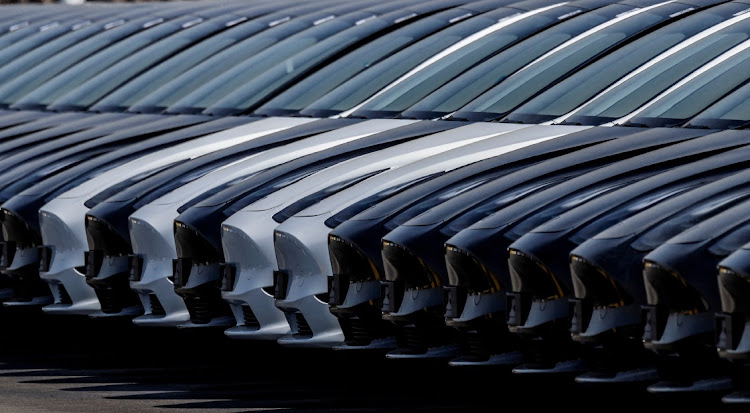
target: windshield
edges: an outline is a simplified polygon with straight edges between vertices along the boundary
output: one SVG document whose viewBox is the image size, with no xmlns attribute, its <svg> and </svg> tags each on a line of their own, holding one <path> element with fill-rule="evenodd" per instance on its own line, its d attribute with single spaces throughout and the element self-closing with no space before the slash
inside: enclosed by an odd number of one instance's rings
<svg viewBox="0 0 750 413">
<path fill-rule="evenodd" d="M 154 20 L 150 17 L 131 22 L 117 21 L 105 26 L 105 30 L 59 52 L 24 72 L 17 72 L 13 81 L 0 86 L 0 103 L 7 105 L 11 104 L 43 83 L 88 57 L 102 50 L 113 47 L 115 43 L 136 32 L 143 29 L 144 24 Z M 5 73 L 20 70 L 12 63 L 7 66 L 8 70 L 3 70 L 0 76 L 5 77 Z"/>
<path fill-rule="evenodd" d="M 700 35 L 681 43 L 658 57 L 659 60 L 648 63 L 639 70 L 631 74 L 618 84 L 586 104 L 565 120 L 565 123 L 579 123 L 590 124 L 593 118 L 595 123 L 613 121 L 632 112 L 692 72 L 731 48 L 747 40 L 750 35 L 750 21 L 743 14 L 744 19 L 735 22 L 729 26 L 704 37 Z"/>
<path fill-rule="evenodd" d="M 750 85 L 746 84 L 707 108 L 688 121 L 686 127 L 720 128 L 730 128 L 743 127 L 750 122 Z"/>
<path fill-rule="evenodd" d="M 164 110 L 200 87 L 216 79 L 221 73 L 226 72 L 271 46 L 281 45 L 283 39 L 303 27 L 309 27 L 304 22 L 292 21 L 263 32 L 242 41 L 220 52 L 166 83 L 131 105 L 130 111 L 151 111 L 155 109 Z M 262 64 L 270 64 L 271 60 L 264 60 L 260 59 Z M 107 104 L 104 100 L 101 104 Z"/>
<path fill-rule="evenodd" d="M 205 60 L 249 37 L 267 26 L 253 21 L 249 21 L 231 27 L 219 35 L 210 37 L 179 53 L 152 68 L 103 97 L 91 109 L 98 110 L 113 108 L 124 110 L 170 80 L 180 76 Z"/>
<path fill-rule="evenodd" d="M 725 4 L 714 9 L 706 10 L 669 24 L 645 36 L 640 38 L 565 78 L 511 112 L 504 120 L 511 122 L 533 123 L 547 121 L 564 115 L 578 107 L 615 82 L 649 60 L 682 41 L 725 20 L 735 12 L 747 7 L 746 5 L 732 4 Z"/>
<path fill-rule="evenodd" d="M 89 107 L 102 96 L 158 62 L 174 53 L 191 45 L 196 40 L 187 35 L 172 37 L 148 46 L 142 50 L 126 58 L 104 71 L 52 102 L 49 106 L 51 110 L 71 108 L 81 110 Z"/>
<path fill-rule="evenodd" d="M 352 22 L 341 18 L 334 19 L 308 28 L 286 38 L 279 38 L 277 43 L 228 69 L 222 72 L 176 102 L 167 109 L 168 112 L 181 113 L 193 113 L 202 111 L 227 96 L 240 89 L 257 76 L 281 62 L 323 40 L 351 26 Z M 233 106 L 229 109 L 238 108 Z"/>
<path fill-rule="evenodd" d="M 190 18 L 185 18 L 183 22 L 180 18 L 174 22 L 162 23 L 147 29 L 135 35 L 131 36 L 116 44 L 105 48 L 95 54 L 76 64 L 38 87 L 20 99 L 12 106 L 22 109 L 26 107 L 45 107 L 61 96 L 69 92 L 119 61 L 171 34 L 175 33 L 181 29 L 180 23 L 188 22 Z"/>
<path fill-rule="evenodd" d="M 503 53 L 497 53 L 519 40 L 519 32 L 515 30 L 504 30 L 510 19 L 503 20 L 487 29 L 488 34 L 481 36 L 482 32 L 469 37 L 466 42 L 457 43 L 455 47 L 431 60 L 428 64 L 416 69 L 375 96 L 355 111 L 352 116 L 367 116 L 369 112 L 401 112 L 414 105 L 429 94 L 450 81 L 457 88 L 464 89 L 468 88 L 473 97 L 485 90 L 479 87 L 477 71 L 467 76 L 473 78 L 468 81 L 454 78 L 475 65 L 496 54 L 492 62 L 483 64 L 479 70 L 485 72 L 489 69 L 495 69 L 494 73 L 484 80 L 491 81 L 492 76 L 505 76 L 547 51 L 580 33 L 611 18 L 616 10 L 621 12 L 630 8 L 626 6 L 614 5 L 606 8 L 577 15 L 565 24 L 561 24 L 521 42 Z M 532 27 L 538 29 L 555 21 L 553 16 L 533 14 L 529 16 Z M 524 18 L 516 25 L 525 26 L 528 22 Z M 500 62 L 505 63 L 500 69 L 496 67 Z M 521 32 L 528 36 L 534 31 Z"/>
<path fill-rule="evenodd" d="M 402 50 L 418 40 L 426 37 L 430 39 L 440 37 L 440 30 L 453 23 L 454 19 L 466 15 L 466 10 L 457 9 L 448 11 L 420 20 L 419 24 L 408 25 L 393 32 L 377 38 L 365 47 L 359 48 L 339 59 L 326 65 L 320 70 L 304 78 L 258 108 L 254 113 L 262 115 L 272 115 L 278 112 L 298 111 L 304 108 L 342 83 L 372 66 L 382 59 Z"/>
<path fill-rule="evenodd" d="M 745 48 L 717 65 L 695 77 L 691 78 L 680 86 L 629 120 L 628 123 L 637 125 L 644 124 L 651 126 L 672 126 L 682 123 L 725 95 L 748 81 L 750 73 L 750 49 Z M 750 43 L 746 42 L 742 46 L 747 47 Z"/>
<path fill-rule="evenodd" d="M 374 39 L 384 36 L 389 32 L 405 25 L 421 25 L 423 16 L 407 19 L 406 23 L 400 22 L 400 18 L 404 17 L 403 12 L 398 11 L 371 19 L 342 31 L 284 60 L 265 72 L 241 85 L 235 90 L 206 109 L 205 114 L 221 115 L 246 113 L 256 109 L 268 99 L 281 92 L 288 86 L 322 66 L 329 64 L 328 60 L 336 59 L 352 50 L 369 50 Z M 379 52 L 373 51 L 374 56 Z"/>
<path fill-rule="evenodd" d="M 493 119 L 504 116 L 527 100 L 586 63 L 615 48 L 624 42 L 658 24 L 670 19 L 670 15 L 684 8 L 682 4 L 669 4 L 646 11 L 630 13 L 606 21 L 546 54 L 506 79 L 502 77 L 498 83 L 478 97 L 460 108 L 454 116 L 458 118 L 478 119 Z M 488 114 L 477 118 L 476 112 Z"/>
<path fill-rule="evenodd" d="M 67 28 L 67 33 L 57 37 L 35 47 L 27 53 L 9 60 L 2 59 L 2 71 L 0 71 L 0 82 L 6 82 L 24 73 L 28 70 L 61 52 L 66 48 L 83 41 L 92 36 L 96 36 L 104 30 L 104 24 L 87 22 Z"/>
<path fill-rule="evenodd" d="M 451 27 L 432 35 L 401 51 L 365 71 L 308 105 L 301 113 L 316 116 L 330 116 L 353 108 L 370 97 L 383 88 L 441 51 L 478 32 L 497 24 L 510 16 L 517 14 L 517 10 L 500 9 L 495 11 L 482 14 L 460 22 Z M 560 12 L 552 10 L 522 19 L 520 24 L 512 24 L 492 36 L 491 49 L 499 50 L 538 29 L 551 23 L 552 19 L 549 15 Z"/>
</svg>

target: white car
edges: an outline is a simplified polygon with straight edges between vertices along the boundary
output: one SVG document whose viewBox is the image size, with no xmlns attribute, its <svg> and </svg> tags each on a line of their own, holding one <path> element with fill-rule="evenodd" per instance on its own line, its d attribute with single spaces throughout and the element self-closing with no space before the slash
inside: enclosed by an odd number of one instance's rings
<svg viewBox="0 0 750 413">
<path fill-rule="evenodd" d="M 198 327 L 225 325 L 231 321 L 231 317 L 214 314 L 205 322 L 194 322 L 182 297 L 176 294 L 173 281 L 169 279 L 173 274 L 173 260 L 178 259 L 174 236 L 174 221 L 185 203 L 213 188 L 252 176 L 262 171 L 306 155 L 394 128 L 417 122 L 409 120 L 372 120 L 358 123 L 342 122 L 345 126 L 256 154 L 247 159 L 221 168 L 192 181 L 142 206 L 130 215 L 129 230 L 134 256 L 138 258 L 138 274 L 130 284 L 130 288 L 138 294 L 144 307 L 144 314 L 132 320 L 139 325 Z M 212 268 L 214 274 L 218 268 Z M 218 267 L 218 262 L 212 267 Z"/>
<path fill-rule="evenodd" d="M 39 211 L 42 240 L 44 245 L 48 248 L 47 261 L 44 265 L 46 271 L 40 271 L 40 277 L 50 285 L 55 302 L 42 308 L 45 312 L 63 314 L 92 314 L 100 310 L 100 304 L 93 289 L 85 282 L 85 274 L 81 271 L 84 266 L 84 251 L 88 250 L 85 228 L 86 201 L 113 184 L 157 169 L 173 163 L 269 134 L 282 129 L 315 120 L 307 119 L 268 118 L 250 122 L 246 124 L 195 139 L 188 142 L 155 152 L 107 171 L 75 187 L 46 203 Z"/>
<path fill-rule="evenodd" d="M 288 216 L 299 208 L 341 191 L 366 195 L 369 189 L 377 191 L 382 190 L 373 183 L 387 180 L 386 186 L 425 178 L 420 172 L 396 181 L 397 171 L 406 170 L 414 161 L 423 166 L 431 161 L 418 161 L 428 158 L 434 161 L 439 154 L 458 151 L 458 147 L 471 146 L 501 134 L 510 145 L 528 141 L 531 134 L 523 133 L 529 126 L 517 125 L 511 128 L 502 127 L 498 124 L 477 123 L 422 138 L 333 166 L 243 208 L 228 218 L 222 225 L 222 240 L 226 262 L 237 269 L 233 287 L 223 295 L 238 312 L 247 307 L 254 313 L 265 310 L 272 303 L 284 311 L 293 328 L 292 334 L 279 338 L 278 342 L 285 346 L 327 347 L 343 344 L 343 334 L 336 318 L 329 310 L 327 300 L 321 301 L 316 295 L 328 295 L 327 269 L 330 265 L 326 243 L 328 229 L 323 223 L 324 219 L 317 223 L 325 232 L 313 231 L 308 235 L 320 237 L 315 247 L 310 246 L 316 253 L 312 260 L 292 261 L 286 249 L 294 244 L 303 248 L 290 253 L 309 256 L 311 250 L 299 244 L 297 233 L 275 232 L 280 220 L 297 221 Z M 304 262 L 305 275 L 300 278 L 298 272 L 288 276 L 290 267 Z M 261 324 L 259 329 L 247 328 L 247 334 L 259 334 L 263 328 Z M 445 168 L 445 164 L 436 163 L 433 172 Z M 459 163 L 467 159 L 458 157 L 449 161 Z M 241 255 L 241 251 L 250 249 L 254 254 Z M 491 156 L 492 150 L 487 150 L 485 156 Z M 276 285 L 275 293 L 268 293 Z M 379 174 L 390 177 L 379 179 Z M 284 224 L 283 228 L 289 228 L 289 224 Z"/>
</svg>

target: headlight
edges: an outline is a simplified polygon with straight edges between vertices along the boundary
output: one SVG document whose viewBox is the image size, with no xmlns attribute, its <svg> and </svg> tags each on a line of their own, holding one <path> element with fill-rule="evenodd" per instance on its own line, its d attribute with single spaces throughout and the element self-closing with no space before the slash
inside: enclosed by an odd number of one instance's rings
<svg viewBox="0 0 750 413">
<path fill-rule="evenodd" d="M 566 295 L 562 287 L 552 272 L 547 269 L 542 263 L 532 257 L 514 249 L 509 249 L 509 263 L 510 275 L 512 287 L 514 292 L 525 293 L 539 299 L 560 299 Z"/>
<path fill-rule="evenodd" d="M 647 299 L 649 304 L 659 306 L 667 309 L 671 313 L 694 314 L 707 311 L 708 305 L 698 292 L 689 284 L 684 279 L 680 274 L 672 270 L 662 266 L 652 261 L 645 261 L 644 264 L 643 274 Z"/>
<path fill-rule="evenodd" d="M 574 255 L 572 256 L 570 265 L 575 297 L 584 300 L 588 300 L 594 307 L 620 307 L 632 303 L 633 299 L 621 289 L 617 282 L 608 275 L 600 268 L 592 263 Z"/>
<path fill-rule="evenodd" d="M 468 293 L 494 293 L 502 290 L 502 286 L 496 277 L 486 267 L 470 254 L 454 246 L 446 245 L 445 250 L 445 258 L 449 281 L 452 286 L 457 286 L 465 288 Z"/>
</svg>

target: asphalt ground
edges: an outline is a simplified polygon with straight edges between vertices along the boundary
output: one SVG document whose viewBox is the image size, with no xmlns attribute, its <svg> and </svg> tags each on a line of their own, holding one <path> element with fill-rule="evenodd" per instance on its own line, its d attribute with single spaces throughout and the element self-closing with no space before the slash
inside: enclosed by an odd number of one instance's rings
<svg viewBox="0 0 750 413">
<path fill-rule="evenodd" d="M 45 314 L 38 309 L 0 308 L 3 335 L 0 341 L 0 412 L 250 412 L 255 411 L 376 412 L 470 412 L 527 409 L 563 409 L 581 412 L 608 409 L 651 412 L 687 408 L 692 412 L 747 411 L 750 405 L 733 405 L 720 402 L 725 392 L 716 393 L 655 395 L 646 391 L 645 385 L 625 386 L 590 386 L 577 383 L 567 376 L 531 375 L 512 374 L 507 367 L 449 367 L 444 360 L 390 360 L 382 354 L 314 349 L 289 349 L 272 342 L 245 341 L 226 338 L 221 329 L 154 329 L 134 325 L 130 320 L 96 319 Z"/>
</svg>

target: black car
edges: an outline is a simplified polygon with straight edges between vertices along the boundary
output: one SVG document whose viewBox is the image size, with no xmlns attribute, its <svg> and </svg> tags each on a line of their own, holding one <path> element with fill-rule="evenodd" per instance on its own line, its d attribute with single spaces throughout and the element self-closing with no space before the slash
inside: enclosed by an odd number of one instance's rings
<svg viewBox="0 0 750 413">
<path fill-rule="evenodd" d="M 105 155 L 109 152 L 129 146 L 134 157 L 137 153 L 138 144 L 162 134 L 208 121 L 211 118 L 202 116 L 140 115 L 137 123 L 133 115 L 113 114 L 99 114 L 100 117 L 115 116 L 125 116 L 121 119 L 34 145 L 0 161 L 0 165 L 4 165 L 4 184 L 0 192 L 0 202 L 4 203 L 19 193 L 45 178 L 61 172 L 91 158 Z M 14 208 L 9 204 L 3 217 L 13 217 L 16 222 L 24 222 L 24 225 L 15 225 L 13 231 L 4 233 L 4 241 L 16 248 L 6 248 L 11 254 L 14 249 L 35 251 L 41 240 L 38 231 L 38 209 L 26 205 L 20 210 L 14 212 Z M 13 271 L 13 275 L 18 282 L 18 301 L 33 304 L 46 303 L 48 299 L 48 289 L 39 283 L 38 274 L 38 264 L 24 266 L 22 270 Z M 34 287 L 25 292 L 25 279 Z M 6 259 L 6 266 L 14 268 L 12 259 Z M 127 157 L 118 157 L 120 162 L 127 161 Z M 40 297 L 37 303 L 34 299 L 35 295 Z M 25 136 L 21 141 L 27 141 L 29 136 Z M 36 134 L 44 134 L 45 130 Z M 142 149 L 149 148 L 145 144 Z"/>
<path fill-rule="evenodd" d="M 508 229 L 492 229 L 492 216 L 485 221 L 485 229 L 471 227 L 467 236 L 487 244 L 506 244 L 511 240 L 510 248 L 533 258 L 536 263 L 558 279 L 569 279 L 571 269 L 586 268 L 578 261 L 569 262 L 569 252 L 595 234 L 620 221 L 683 193 L 704 186 L 713 186 L 713 182 L 747 168 L 746 155 L 748 148 L 743 147 L 699 160 L 686 159 L 688 163 L 649 177 L 637 170 L 631 176 L 638 179 L 619 187 L 613 186 L 604 191 L 595 191 L 605 186 L 598 183 L 585 190 L 579 190 L 537 210 Z M 649 352 L 643 351 L 640 321 L 640 302 L 624 295 L 609 295 L 609 300 L 621 299 L 606 308 L 601 302 L 591 303 L 598 286 L 591 284 L 591 272 L 579 274 L 573 271 L 573 278 L 560 283 L 572 287 L 571 296 L 577 291 L 590 293 L 585 300 L 576 298 L 569 301 L 572 310 L 567 320 L 562 320 L 562 335 L 569 331 L 574 341 L 585 344 L 582 355 L 588 362 L 593 373 L 578 380 L 583 381 L 591 376 L 591 381 L 620 380 L 627 376 L 629 380 L 654 379 L 653 358 Z M 515 208 L 539 200 L 543 192 L 516 203 Z M 518 275 L 526 282 L 526 273 Z M 632 374 L 637 368 L 642 376 Z M 505 240 L 496 241 L 504 233 Z M 480 257 L 485 263 L 489 257 Z M 489 248 L 477 248 L 485 252 Z M 584 281 L 582 275 L 589 275 Z M 618 323 L 615 329 L 611 323 Z M 622 354 L 615 358 L 612 354 Z M 568 186 L 561 185 L 560 190 Z"/>
<path fill-rule="evenodd" d="M 457 285 L 449 282 L 443 243 L 460 231 L 490 214 L 507 207 L 518 200 L 535 192 L 624 159 L 636 159 L 641 155 L 663 146 L 667 146 L 705 135 L 709 131 L 661 129 L 648 130 L 561 155 L 487 182 L 436 206 L 400 225 L 382 237 L 382 257 L 385 270 L 383 316 L 388 320 L 390 312 L 395 314 L 400 325 L 409 325 L 412 321 L 409 315 L 399 313 L 402 296 L 414 288 L 424 288 L 428 280 L 436 286 Z M 388 357 L 398 357 L 402 352 L 406 355 L 425 350 L 434 345 L 425 337 L 442 337 L 427 327 L 412 326 L 402 332 L 410 338 L 402 342 L 411 344 L 393 352 Z M 429 324 L 439 329 L 446 329 L 445 308 L 441 303 L 430 305 L 430 312 L 424 311 L 416 314 L 429 319 Z M 403 266 L 394 263 L 403 262 Z"/>
<path fill-rule="evenodd" d="M 466 166 L 419 184 L 385 200 L 376 199 L 366 199 L 330 217 L 333 228 L 329 234 L 329 252 L 332 265 L 333 275 L 329 281 L 329 303 L 331 312 L 340 318 L 346 340 L 344 348 L 396 347 L 392 323 L 382 320 L 380 302 L 380 282 L 384 273 L 380 242 L 380 238 L 404 222 L 436 205 L 484 183 L 542 161 L 575 150 L 639 132 L 637 128 L 590 128 L 582 131 L 571 133 Z M 490 356 L 486 344 L 466 339 L 466 358 L 477 362 L 489 360 Z M 492 331 L 499 331 L 497 326 L 491 326 Z M 504 326 L 506 321 L 500 320 L 500 326 Z M 456 328 L 464 328 L 457 321 Z"/>
<path fill-rule="evenodd" d="M 574 315 L 571 332 L 575 340 L 601 346 L 604 351 L 616 353 L 620 343 L 631 343 L 637 347 L 642 347 L 644 327 L 641 308 L 647 301 L 643 277 L 643 256 L 673 236 L 747 199 L 748 195 L 747 170 L 741 170 L 723 178 L 679 192 L 643 209 L 637 209 L 635 213 L 615 222 L 607 219 L 617 215 L 617 209 L 571 234 L 570 238 L 580 244 L 569 250 L 570 273 L 573 283 L 574 297 L 571 302 Z M 619 380 L 620 374 L 644 364 L 619 365 L 616 359 L 603 366 L 609 369 L 580 376 L 575 379 L 586 382 L 603 382 Z M 660 360 L 649 350 L 653 364 L 647 368 L 660 367 Z M 706 164 L 722 159 L 723 154 L 700 162 Z M 563 216 L 557 228 L 570 227 L 565 221 L 572 223 Z M 557 233 L 553 220 L 546 225 L 552 234 Z M 650 373 L 650 380 L 659 379 Z M 731 157 L 733 151 L 725 153 Z"/>
<path fill-rule="evenodd" d="M 643 278 L 646 291 L 647 304 L 642 308 L 645 316 L 643 342 L 646 347 L 670 359 L 675 364 L 664 380 L 649 386 L 650 392 L 683 392 L 687 389 L 700 391 L 707 382 L 716 387 L 731 386 L 731 366 L 725 358 L 719 358 L 716 346 L 716 315 L 721 312 L 721 302 L 717 279 L 717 265 L 722 259 L 750 241 L 750 231 L 745 212 L 750 204 L 750 200 L 745 200 L 682 231 L 657 246 L 643 257 Z"/>
<path fill-rule="evenodd" d="M 519 222 L 509 221 L 509 217 L 523 217 L 526 212 L 518 209 L 529 204 L 523 200 L 510 207 L 498 212 L 467 229 L 464 239 L 479 238 L 476 251 L 486 250 L 481 242 L 491 237 L 495 240 L 503 240 L 508 252 L 507 260 L 501 268 L 509 268 L 512 287 L 507 295 L 508 328 L 528 337 L 544 337 L 549 340 L 548 346 L 554 361 L 542 360 L 535 365 L 518 367 L 517 371 L 538 371 L 549 367 L 553 372 L 556 365 L 553 357 L 561 355 L 559 343 L 570 344 L 571 357 L 581 357 L 581 348 L 571 341 L 570 330 L 571 318 L 569 302 L 573 289 L 567 262 L 548 258 L 555 252 L 535 243 L 536 237 L 522 237 L 524 233 L 555 214 L 555 207 Z M 575 203 L 585 199 L 649 177 L 661 172 L 690 162 L 745 145 L 745 135 L 734 131 L 724 131 L 648 153 L 562 184 L 540 193 L 547 203 L 556 198 L 563 204 L 566 200 Z M 491 265 L 487 260 L 493 258 L 464 247 L 480 257 L 481 262 Z M 568 194 L 574 191 L 582 191 L 569 198 Z M 484 237 L 471 233 L 486 232 Z M 533 201 L 533 194 L 528 200 Z"/>
</svg>

